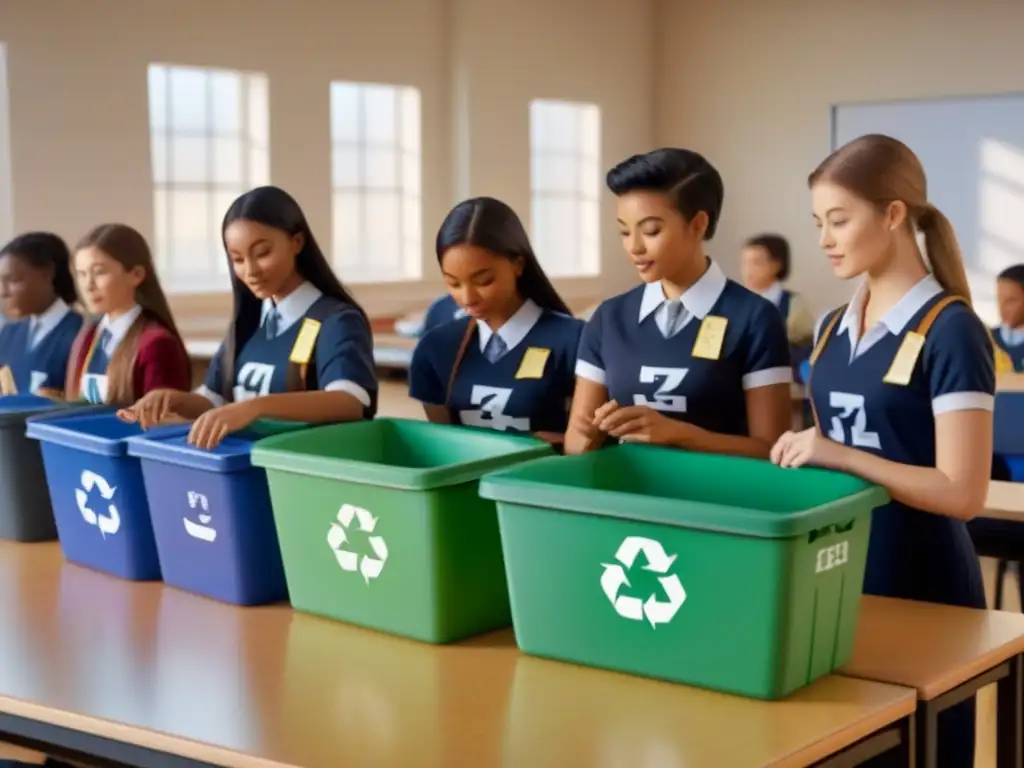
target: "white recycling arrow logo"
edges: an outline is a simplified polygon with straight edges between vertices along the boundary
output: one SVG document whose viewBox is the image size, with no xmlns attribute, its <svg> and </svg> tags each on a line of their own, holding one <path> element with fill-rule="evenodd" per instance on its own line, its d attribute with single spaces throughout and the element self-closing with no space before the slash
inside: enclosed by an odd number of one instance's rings
<svg viewBox="0 0 1024 768">
<path fill-rule="evenodd" d="M 604 569 L 600 581 L 603 590 L 619 615 L 632 620 L 642 621 L 646 618 L 652 627 L 670 622 L 686 599 L 686 592 L 678 576 L 669 572 L 677 555 L 668 556 L 658 540 L 641 537 L 631 536 L 623 540 L 616 554 L 617 563 L 601 563 Z M 631 586 L 626 573 L 632 566 L 640 552 L 644 553 L 648 563 L 642 569 L 663 575 L 658 580 L 668 598 L 668 602 L 659 601 L 656 594 L 651 594 L 645 601 L 638 597 L 618 594 L 623 586 Z"/>
<path fill-rule="evenodd" d="M 381 536 L 373 535 L 378 519 L 373 517 L 368 510 L 344 503 L 339 510 L 336 517 L 337 522 L 332 522 L 327 534 L 327 540 L 342 570 L 361 573 L 366 583 L 380 575 L 388 557 L 387 545 Z M 354 521 L 358 523 L 358 530 L 368 534 L 368 542 L 375 556 L 364 555 L 360 557 L 354 552 L 345 548 L 348 541 L 347 532 Z"/>
<path fill-rule="evenodd" d="M 121 520 L 117 507 L 112 503 L 108 504 L 106 515 L 99 514 L 89 507 L 89 493 L 97 488 L 104 501 L 111 502 L 117 489 L 116 485 L 112 487 L 103 477 L 89 470 L 84 470 L 80 476 L 81 487 L 75 490 L 76 499 L 79 510 L 86 522 L 91 525 L 96 525 L 104 538 L 108 534 L 113 535 L 119 530 Z"/>
</svg>

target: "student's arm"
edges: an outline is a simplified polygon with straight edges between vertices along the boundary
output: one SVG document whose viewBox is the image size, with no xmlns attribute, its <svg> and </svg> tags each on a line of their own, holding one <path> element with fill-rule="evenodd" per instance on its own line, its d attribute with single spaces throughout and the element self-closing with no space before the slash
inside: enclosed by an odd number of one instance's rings
<svg viewBox="0 0 1024 768">
<path fill-rule="evenodd" d="M 130 407 L 118 411 L 118 417 L 127 422 L 136 422 L 144 429 L 149 429 L 163 423 L 171 417 L 192 421 L 213 408 L 223 405 L 227 402 L 221 394 L 223 375 L 222 361 L 223 357 L 223 342 L 210 361 L 203 384 L 193 392 L 162 388 L 149 391 Z"/>
<path fill-rule="evenodd" d="M 602 326 L 604 313 L 600 305 L 582 330 L 575 367 L 576 382 L 571 404 L 567 429 L 564 439 L 564 453 L 568 455 L 581 454 L 601 447 L 606 437 L 597 427 L 595 416 L 598 410 L 609 402 L 609 393 L 606 384 L 606 370 L 601 351 Z"/>
<path fill-rule="evenodd" d="M 815 320 L 806 303 L 800 294 L 790 292 L 789 312 L 786 325 L 788 340 L 793 346 L 808 346 L 812 344 L 815 328 Z"/>
<path fill-rule="evenodd" d="M 926 344 L 922 369 L 927 376 L 935 422 L 936 464 L 932 468 L 898 463 L 830 440 L 813 429 L 785 435 L 772 451 L 772 460 L 783 467 L 796 467 L 808 464 L 824 466 L 853 474 L 886 488 L 893 499 L 912 507 L 945 516 L 969 520 L 983 510 L 991 473 L 995 379 L 992 350 L 980 321 L 968 308 L 952 307 L 934 324 Z"/>
</svg>

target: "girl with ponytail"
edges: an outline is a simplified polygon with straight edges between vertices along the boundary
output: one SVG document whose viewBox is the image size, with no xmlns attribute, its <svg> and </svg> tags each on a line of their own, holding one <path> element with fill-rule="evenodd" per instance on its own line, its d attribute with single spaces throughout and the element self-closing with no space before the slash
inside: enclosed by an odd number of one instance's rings
<svg viewBox="0 0 1024 768">
<path fill-rule="evenodd" d="M 0 330 L 0 395 L 19 394 L 40 394 L 58 398 L 62 397 L 71 347 L 83 324 L 83 317 L 72 308 L 77 302 L 77 294 L 70 266 L 70 255 L 67 245 L 58 235 L 47 232 L 30 232 L 18 236 L 0 249 L 0 302 L 9 323 Z"/>
<path fill-rule="evenodd" d="M 772 449 L 771 460 L 782 467 L 817 465 L 857 475 L 888 490 L 892 502 L 873 511 L 864 593 L 984 609 L 986 605 L 978 559 L 966 523 L 983 510 L 992 467 L 995 366 L 992 338 L 971 306 L 970 292 L 955 233 L 947 218 L 928 201 L 925 173 L 918 159 L 906 145 L 885 135 L 866 135 L 836 150 L 809 176 L 813 215 L 820 232 L 820 243 L 838 277 L 863 279 L 849 304 L 825 315 L 817 330 L 808 389 L 816 426 L 783 435 Z M 970 766 L 974 759 L 974 702 L 973 698 L 939 715 L 939 765 Z M 917 233 L 923 234 L 924 254 L 918 246 Z"/>
</svg>

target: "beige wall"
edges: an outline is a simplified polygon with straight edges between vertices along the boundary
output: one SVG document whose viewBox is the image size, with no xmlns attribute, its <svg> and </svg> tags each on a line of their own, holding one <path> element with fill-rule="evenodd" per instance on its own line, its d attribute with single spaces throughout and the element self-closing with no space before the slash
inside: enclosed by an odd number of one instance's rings
<svg viewBox="0 0 1024 768">
<path fill-rule="evenodd" d="M 152 61 L 238 68 L 265 72 L 270 77 L 272 181 L 297 195 L 321 241 L 330 242 L 329 81 L 338 80 L 390 82 L 420 87 L 423 107 L 424 283 L 355 288 L 373 314 L 394 312 L 432 297 L 442 289 L 432 251 L 433 234 L 457 196 L 489 194 L 506 199 L 527 219 L 529 212 L 528 102 L 537 97 L 594 101 L 602 108 L 604 165 L 653 143 L 653 0 L 631 0 L 627 17 L 619 0 L 381 0 L 373 2 L 244 0 L 0 0 L 0 39 L 8 48 L 15 228 L 48 227 L 73 240 L 98 221 L 119 219 L 152 232 L 146 65 Z M 608 200 L 600 279 L 564 282 L 567 295 L 595 295 L 624 286 L 633 278 L 620 253 Z M 205 296 L 178 308 L 215 308 L 219 301 Z"/>
<path fill-rule="evenodd" d="M 725 210 L 721 229 L 711 249 L 735 275 L 736 253 L 744 237 L 764 228 L 777 229 L 789 236 L 796 252 L 793 287 L 805 292 L 815 310 L 823 310 L 847 300 L 850 288 L 835 280 L 817 247 L 816 232 L 811 221 L 805 177 L 829 151 L 830 107 L 835 102 L 1024 91 L 1024 4 L 1018 0 L 860 0 L 719 0 L 710 4 L 658 0 L 657 142 L 688 146 L 706 154 L 722 171 L 726 185 Z"/>
</svg>

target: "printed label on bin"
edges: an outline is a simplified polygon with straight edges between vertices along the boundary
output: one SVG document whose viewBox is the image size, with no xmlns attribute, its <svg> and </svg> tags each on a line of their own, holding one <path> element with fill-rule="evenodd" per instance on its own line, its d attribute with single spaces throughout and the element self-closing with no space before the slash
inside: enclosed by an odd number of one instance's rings
<svg viewBox="0 0 1024 768">
<path fill-rule="evenodd" d="M 823 573 L 847 564 L 849 559 L 849 542 L 844 540 L 837 543 L 818 550 L 816 557 L 816 573 Z"/>
<path fill-rule="evenodd" d="M 109 535 L 116 534 L 120 527 L 121 519 L 117 508 L 113 501 L 117 488 L 111 485 L 100 475 L 89 470 L 84 470 L 81 475 L 80 487 L 75 489 L 76 501 L 84 520 L 90 525 L 97 526 L 103 538 Z"/>
<path fill-rule="evenodd" d="M 378 535 L 373 535 L 378 521 L 368 510 L 344 503 L 337 513 L 336 522 L 332 522 L 327 534 L 327 542 L 334 554 L 341 569 L 348 572 L 359 572 L 363 577 L 366 584 L 380 575 L 388 558 L 388 550 L 384 539 Z M 360 556 L 351 550 L 346 548 L 349 543 L 349 534 L 354 530 L 364 534 L 373 554 Z"/>
<path fill-rule="evenodd" d="M 209 501 L 204 494 L 188 490 L 187 495 L 189 507 L 194 510 L 201 509 L 197 516 L 198 523 L 187 516 L 183 517 L 184 528 L 190 536 L 201 541 L 213 543 L 216 539 L 218 531 L 211 525 L 212 517 L 209 513 Z"/>
<path fill-rule="evenodd" d="M 672 620 L 686 599 L 686 592 L 678 576 L 669 572 L 677 555 L 667 555 L 661 543 L 657 540 L 641 537 L 632 536 L 624 538 L 615 556 L 618 563 L 601 563 L 604 569 L 600 581 L 602 588 L 618 615 L 631 620 L 648 621 L 653 629 L 659 624 L 667 624 Z M 647 599 L 621 594 L 623 587 L 631 587 L 626 571 L 630 570 L 642 551 L 648 564 L 642 566 L 643 570 L 663 575 L 657 578 L 668 600 L 659 600 L 657 594 L 651 594 Z"/>
</svg>

